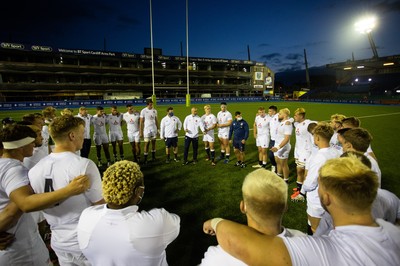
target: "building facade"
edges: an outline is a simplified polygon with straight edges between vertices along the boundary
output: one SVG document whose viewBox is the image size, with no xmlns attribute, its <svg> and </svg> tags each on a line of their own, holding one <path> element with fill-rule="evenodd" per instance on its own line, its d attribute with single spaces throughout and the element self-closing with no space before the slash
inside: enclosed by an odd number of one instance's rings
<svg viewBox="0 0 400 266">
<path fill-rule="evenodd" d="M 145 98 L 153 95 L 153 76 L 151 56 L 148 49 L 142 54 L 76 49 L 68 49 L 45 46 L 16 43 L 0 42 L 0 101 L 4 102 L 13 101 L 36 101 L 59 100 L 94 99 L 122 99 Z M 191 97 L 225 97 L 262 96 L 273 91 L 274 73 L 264 63 L 231 59 L 189 57 L 189 88 Z M 162 55 L 161 49 L 154 49 L 154 88 L 157 98 L 182 98 L 187 94 L 187 57 Z"/>
</svg>

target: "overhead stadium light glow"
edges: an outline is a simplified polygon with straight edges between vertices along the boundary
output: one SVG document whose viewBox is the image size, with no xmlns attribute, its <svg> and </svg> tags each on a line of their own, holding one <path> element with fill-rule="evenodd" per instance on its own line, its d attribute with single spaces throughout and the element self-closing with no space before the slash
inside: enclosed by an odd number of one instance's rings
<svg viewBox="0 0 400 266">
<path fill-rule="evenodd" d="M 379 56 L 378 55 L 377 49 L 372 37 L 372 31 L 376 25 L 376 18 L 373 16 L 369 16 L 371 17 L 365 17 L 361 19 L 354 24 L 356 30 L 361 33 L 364 34 L 366 34 L 368 37 L 373 54 L 373 56 L 376 60 Z"/>
<path fill-rule="evenodd" d="M 359 32 L 364 34 L 369 33 L 373 30 L 372 29 L 376 26 L 376 18 L 374 17 L 365 17 L 355 23 L 355 29 Z"/>
<path fill-rule="evenodd" d="M 384 63 L 383 66 L 389 66 L 394 65 L 394 62 L 387 62 L 389 63 Z"/>
</svg>

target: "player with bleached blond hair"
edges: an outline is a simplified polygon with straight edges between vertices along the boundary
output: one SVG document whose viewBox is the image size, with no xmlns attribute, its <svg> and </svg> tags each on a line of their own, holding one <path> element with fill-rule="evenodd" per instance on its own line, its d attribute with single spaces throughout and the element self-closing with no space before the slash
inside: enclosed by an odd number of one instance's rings
<svg viewBox="0 0 400 266">
<path fill-rule="evenodd" d="M 387 190 L 378 188 L 377 195 L 372 205 L 372 215 L 375 219 L 380 218 L 388 222 L 395 224 L 400 224 L 400 199 L 396 195 L 391 192 Z M 328 235 L 330 231 L 334 230 L 334 227 L 331 215 L 327 212 L 325 212 L 314 235 L 315 236 Z M 353 151 L 345 151 L 340 157 L 351 157 L 356 158 L 369 168 L 371 168 L 371 163 L 370 159 L 361 152 Z"/>
<path fill-rule="evenodd" d="M 306 118 L 306 110 L 303 108 L 297 108 L 294 113 L 294 123 L 296 140 L 295 144 L 294 155 L 296 165 L 297 179 L 296 181 L 297 187 L 293 189 L 294 191 L 290 198 L 295 198 L 300 192 L 305 176 L 305 167 L 311 155 L 312 141 L 311 135 L 308 131 L 308 126 L 312 121 Z"/>
<path fill-rule="evenodd" d="M 279 110 L 279 117 L 280 123 L 278 127 L 275 142 L 275 146 L 270 149 L 274 152 L 274 155 L 277 159 L 277 165 L 278 175 L 283 176 L 284 181 L 288 183 L 289 177 L 289 170 L 288 161 L 289 155 L 291 148 L 290 139 L 293 129 L 291 121 L 289 120 L 290 112 L 289 108 L 284 108 Z"/>
<path fill-rule="evenodd" d="M 145 266 L 158 265 L 167 265 L 165 248 L 179 235 L 180 225 L 180 219 L 178 215 L 170 213 L 163 209 L 153 209 L 149 211 L 138 211 L 138 205 L 144 196 L 144 177 L 137 163 L 124 160 L 114 164 L 104 172 L 102 183 L 103 193 L 106 204 L 87 208 L 82 213 L 78 226 L 78 239 L 81 250 L 92 265 L 141 265 Z"/>
<path fill-rule="evenodd" d="M 244 179 L 242 187 L 242 195 L 243 199 L 240 203 L 240 211 L 246 215 L 248 226 L 256 230 L 261 234 L 268 236 L 290 237 L 297 236 L 304 236 L 305 234 L 297 230 L 284 228 L 282 225 L 282 217 L 287 208 L 287 184 L 278 176 L 273 172 L 263 169 L 258 169 L 249 173 Z M 210 246 L 204 256 L 201 262 L 201 266 L 226 265 L 247 265 L 225 252 L 220 246 Z"/>
<path fill-rule="evenodd" d="M 400 230 L 394 225 L 381 219 L 374 219 L 371 213 L 372 205 L 377 195 L 378 185 L 377 175 L 356 158 L 335 158 L 327 161 L 319 171 L 319 193 L 322 205 L 332 216 L 335 229 L 327 235 L 316 237 L 312 236 L 292 237 L 281 238 L 262 234 L 247 226 L 223 219 L 217 218 L 206 221 L 203 226 L 204 232 L 217 236 L 218 243 L 225 251 L 249 265 L 394 265 L 400 265 Z"/>
<path fill-rule="evenodd" d="M 205 133 L 203 137 L 203 140 L 207 156 L 206 159 L 207 161 L 211 161 L 211 165 L 215 165 L 215 153 L 214 142 L 215 144 L 214 129 L 216 128 L 217 124 L 217 119 L 215 115 L 211 113 L 211 106 L 209 105 L 205 105 L 204 108 L 205 113 L 201 118 L 202 121 L 204 126 L 204 131 Z"/>
</svg>

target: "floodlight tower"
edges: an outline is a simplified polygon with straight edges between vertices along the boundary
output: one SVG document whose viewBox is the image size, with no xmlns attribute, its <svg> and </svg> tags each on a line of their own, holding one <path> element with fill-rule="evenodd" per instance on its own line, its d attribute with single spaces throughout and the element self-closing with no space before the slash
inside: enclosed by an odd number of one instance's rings
<svg viewBox="0 0 400 266">
<path fill-rule="evenodd" d="M 372 30 L 375 26 L 376 25 L 376 21 L 375 17 L 367 17 L 365 18 L 364 18 L 355 23 L 355 29 L 359 32 L 363 34 L 367 34 L 368 38 L 373 54 L 373 58 L 378 58 L 378 54 L 376 46 L 372 37 Z"/>
</svg>

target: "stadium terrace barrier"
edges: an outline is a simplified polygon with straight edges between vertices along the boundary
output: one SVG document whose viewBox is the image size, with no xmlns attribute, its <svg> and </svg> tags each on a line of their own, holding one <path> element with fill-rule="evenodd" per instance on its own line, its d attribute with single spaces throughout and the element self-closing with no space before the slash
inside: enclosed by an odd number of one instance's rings
<svg viewBox="0 0 400 266">
<path fill-rule="evenodd" d="M 124 106 L 128 104 L 137 105 L 145 105 L 146 99 L 133 99 L 131 100 L 77 100 L 55 101 L 31 102 L 10 102 L 0 103 L 0 111 L 13 110 L 43 109 L 47 106 L 53 106 L 60 109 L 67 108 L 78 108 L 81 106 L 89 107 L 104 106 L 110 106 L 115 105 L 120 106 Z M 271 97 L 267 99 L 263 97 L 218 97 L 214 98 L 191 98 L 191 104 L 213 103 L 228 102 L 249 102 L 282 101 L 282 99 L 278 97 Z M 306 102 L 329 103 L 360 104 L 372 104 L 395 105 L 400 105 L 400 100 L 345 100 L 323 99 L 301 99 L 295 101 Z M 157 105 L 178 104 L 186 104 L 186 98 L 162 98 L 157 100 Z"/>
<path fill-rule="evenodd" d="M 88 107 L 105 106 L 117 105 L 118 106 L 124 106 L 128 104 L 137 105 L 145 105 L 146 99 L 133 99 L 131 100 L 76 100 L 54 101 L 32 102 L 10 102 L 0 103 L 0 111 L 9 110 L 41 109 L 42 109 L 48 106 L 52 106 L 59 109 L 68 108 L 78 108 L 82 106 Z M 262 97 L 219 97 L 215 98 L 191 98 L 191 104 L 204 103 L 236 102 L 253 102 L 266 101 L 266 99 Z M 176 104 L 186 104 L 186 98 L 162 98 L 157 100 L 157 105 Z M 269 100 L 280 100 L 277 98 L 272 98 Z"/>
</svg>

